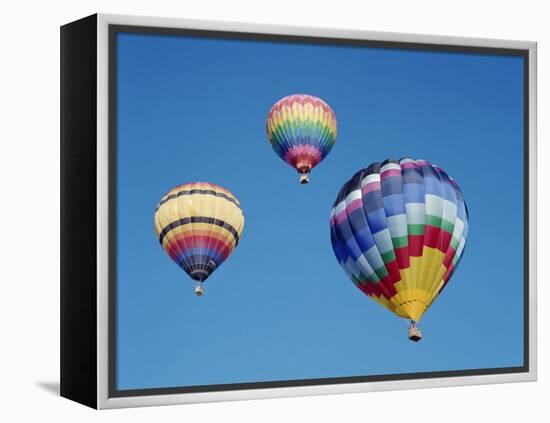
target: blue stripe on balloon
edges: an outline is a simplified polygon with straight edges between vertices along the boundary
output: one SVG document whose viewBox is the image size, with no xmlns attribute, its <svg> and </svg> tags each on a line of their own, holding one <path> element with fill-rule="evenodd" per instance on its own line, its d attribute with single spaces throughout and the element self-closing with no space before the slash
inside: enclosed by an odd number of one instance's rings
<svg viewBox="0 0 550 423">
<path fill-rule="evenodd" d="M 386 216 L 384 208 L 380 208 L 367 213 L 367 217 L 369 225 L 370 230 L 373 235 L 380 231 L 387 228 Z"/>
<path fill-rule="evenodd" d="M 363 207 L 367 215 L 371 212 L 380 209 L 384 207 L 382 198 L 382 194 L 380 190 L 377 190 L 366 193 L 363 197 Z"/>
<path fill-rule="evenodd" d="M 392 177 L 381 178 L 381 190 L 383 195 L 402 194 L 402 178 L 398 176 L 394 176 Z"/>
<path fill-rule="evenodd" d="M 383 197 L 385 212 L 386 216 L 391 216 L 403 214 L 405 213 L 404 200 L 404 195 L 400 193 L 398 194 L 388 195 Z"/>
<path fill-rule="evenodd" d="M 457 193 L 457 217 L 461 219 L 463 222 L 467 222 L 468 220 L 466 216 L 466 211 L 464 202 L 461 192 L 459 198 L 458 194 L 460 193 Z"/>
<path fill-rule="evenodd" d="M 348 249 L 350 254 L 354 261 L 355 261 L 361 256 L 362 252 L 360 248 L 353 237 L 351 239 L 347 240 L 345 244 Z"/>
<path fill-rule="evenodd" d="M 368 226 L 368 222 L 367 221 L 363 210 L 362 209 L 358 209 L 353 212 L 349 214 L 348 215 L 348 220 L 354 232 L 357 232 Z"/>
<path fill-rule="evenodd" d="M 180 254 L 178 254 L 178 258 L 203 257 L 200 261 L 206 263 L 209 258 L 214 258 L 216 263 L 220 263 L 220 256 L 219 252 L 211 249 L 203 248 L 191 248 L 184 251 Z"/>
<path fill-rule="evenodd" d="M 453 203 L 456 203 L 456 196 L 454 188 L 451 184 L 448 178 L 446 175 L 442 175 L 441 174 L 442 178 L 441 184 L 442 188 L 441 194 L 443 198 Z"/>
<path fill-rule="evenodd" d="M 403 181 L 404 184 L 412 183 L 421 184 L 423 183 L 422 175 L 418 169 L 412 168 L 408 168 L 406 169 L 402 169 Z"/>
<path fill-rule="evenodd" d="M 360 248 L 362 252 L 365 252 L 375 245 L 375 242 L 371 232 L 370 228 L 366 227 L 355 234 L 355 239 Z"/>
<path fill-rule="evenodd" d="M 353 233 L 351 228 L 347 220 L 343 220 L 341 223 L 336 225 L 336 231 L 339 237 L 346 241 L 353 237 Z"/>
<path fill-rule="evenodd" d="M 413 183 L 404 184 L 403 190 L 404 192 L 404 197 L 405 203 L 425 203 L 425 195 L 424 188 L 423 184 Z"/>
<path fill-rule="evenodd" d="M 438 177 L 436 176 L 428 175 L 424 175 L 424 185 L 425 193 L 427 194 L 431 194 L 441 196 L 441 183 Z"/>
</svg>

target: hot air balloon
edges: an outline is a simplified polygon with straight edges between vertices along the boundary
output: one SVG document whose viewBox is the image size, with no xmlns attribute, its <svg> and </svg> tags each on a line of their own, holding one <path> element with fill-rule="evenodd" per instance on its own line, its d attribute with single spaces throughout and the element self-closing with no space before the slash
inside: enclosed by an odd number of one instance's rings
<svg viewBox="0 0 550 423">
<path fill-rule="evenodd" d="M 203 283 L 228 257 L 237 245 L 244 227 L 244 216 L 239 201 L 231 192 L 215 184 L 204 182 L 194 182 L 175 187 L 162 197 L 156 208 L 154 219 L 156 232 L 159 242 L 169 257 L 181 267 L 195 282 L 195 294 L 199 296 L 204 294 Z"/>
<path fill-rule="evenodd" d="M 301 184 L 309 183 L 309 173 L 317 164 L 323 160 L 330 151 L 335 143 L 337 130 L 336 119 L 332 109 L 321 99 L 310 95 L 300 94 L 295 94 L 283 98 L 274 104 L 269 112 L 266 123 L 267 136 L 275 153 L 282 159 L 299 172 Z"/>
<path fill-rule="evenodd" d="M 341 189 L 330 213 L 330 226 L 332 247 L 338 261 L 354 284 L 364 293 L 398 316 L 410 320 L 409 338 L 416 342 L 422 338 L 417 323 L 451 278 L 463 253 L 468 235 L 468 212 L 462 192 L 454 180 L 439 167 L 426 161 L 404 158 L 400 160 L 387 160 L 382 163 L 373 163 L 368 168 L 358 171 Z"/>
</svg>

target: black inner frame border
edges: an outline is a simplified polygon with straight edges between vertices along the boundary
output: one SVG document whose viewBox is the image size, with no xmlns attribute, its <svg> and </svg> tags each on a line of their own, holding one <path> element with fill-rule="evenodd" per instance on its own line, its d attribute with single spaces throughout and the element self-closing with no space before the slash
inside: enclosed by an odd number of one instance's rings
<svg viewBox="0 0 550 423">
<path fill-rule="evenodd" d="M 207 392 L 213 392 L 254 389 L 326 385 L 450 377 L 523 373 L 529 372 L 529 168 L 529 69 L 529 49 L 521 49 L 468 46 L 426 43 L 370 40 L 309 36 L 288 35 L 161 27 L 108 24 L 108 126 L 109 216 L 108 255 L 109 259 L 108 280 L 108 398 Z M 518 56 L 523 58 L 523 86 L 524 94 L 523 103 L 524 147 L 523 151 L 524 205 L 523 239 L 524 243 L 523 265 L 524 269 L 523 312 L 523 331 L 524 335 L 523 358 L 523 366 L 407 373 L 379 375 L 335 377 L 297 380 L 286 380 L 171 387 L 118 390 L 116 386 L 116 363 L 117 359 L 116 342 L 116 291 L 116 167 L 117 159 L 116 136 L 117 118 L 116 113 L 117 37 L 118 33 L 198 37 L 227 40 L 260 41 L 290 43 L 409 50 L 490 55 Z"/>
</svg>

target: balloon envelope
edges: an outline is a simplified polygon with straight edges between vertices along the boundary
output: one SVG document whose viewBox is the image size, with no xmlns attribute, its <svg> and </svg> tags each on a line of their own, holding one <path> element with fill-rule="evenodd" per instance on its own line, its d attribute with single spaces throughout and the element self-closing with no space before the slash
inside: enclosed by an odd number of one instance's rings
<svg viewBox="0 0 550 423">
<path fill-rule="evenodd" d="M 238 200 L 231 192 L 215 184 L 204 182 L 196 182 L 178 186 L 169 191 L 160 201 L 157 206 L 154 217 L 156 233 L 159 241 L 166 253 L 195 281 L 203 282 L 224 262 L 238 244 L 244 225 L 244 217 Z"/>
<path fill-rule="evenodd" d="M 330 151 L 335 143 L 337 130 L 335 115 L 330 107 L 321 99 L 310 95 L 302 94 L 296 94 L 282 98 L 271 108 L 266 123 L 267 135 L 273 149 L 278 156 L 299 172 L 302 176 L 301 181 L 305 184 L 308 180 L 307 175 L 317 164 L 323 160 Z"/>
<path fill-rule="evenodd" d="M 359 289 L 398 316 L 418 321 L 437 296 L 447 284 L 463 253 L 468 234 L 468 211 L 461 191 L 456 183 L 440 168 L 425 161 L 405 158 L 400 160 L 387 160 L 382 163 L 374 163 L 354 175 L 341 189 L 330 213 L 330 225 L 332 246 L 338 261 L 348 276 Z"/>
</svg>

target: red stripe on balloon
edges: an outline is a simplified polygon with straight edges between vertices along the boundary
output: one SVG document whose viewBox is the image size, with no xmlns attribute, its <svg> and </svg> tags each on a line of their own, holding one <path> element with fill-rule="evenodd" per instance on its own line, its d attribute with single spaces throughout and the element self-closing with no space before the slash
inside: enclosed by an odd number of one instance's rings
<svg viewBox="0 0 550 423">
<path fill-rule="evenodd" d="M 424 236 L 424 245 L 425 245 L 432 248 L 438 248 L 439 244 L 439 240 L 441 229 L 430 225 L 425 225 L 424 230 L 425 231 Z"/>
<path fill-rule="evenodd" d="M 397 292 L 393 284 L 392 278 L 391 278 L 389 274 L 382 278 L 381 278 L 379 283 L 377 284 L 382 284 L 385 289 L 383 289 L 383 293 L 385 297 L 389 300 L 392 297 L 397 294 Z"/>
<path fill-rule="evenodd" d="M 405 269 L 410 267 L 409 247 L 405 247 L 397 248 L 393 251 L 395 251 L 396 257 L 397 262 L 400 269 Z"/>
<path fill-rule="evenodd" d="M 400 282 L 401 278 L 399 270 L 399 266 L 397 260 L 392 260 L 394 261 L 385 264 L 386 268 L 388 272 L 392 282 L 395 283 Z"/>
<path fill-rule="evenodd" d="M 456 253 L 456 252 L 453 248 L 449 246 L 444 259 L 443 264 L 447 269 L 451 266 L 452 262 L 453 259 Z"/>
<path fill-rule="evenodd" d="M 424 235 L 410 235 L 408 236 L 409 246 L 409 255 L 412 257 L 418 257 L 422 256 L 423 251 L 424 239 Z"/>
<path fill-rule="evenodd" d="M 357 287 L 364 293 L 369 296 L 372 296 L 373 294 L 372 284 L 369 283 L 371 282 L 366 281 L 365 282 L 361 282 L 356 284 Z"/>
<path fill-rule="evenodd" d="M 206 236 L 185 236 L 174 240 L 174 238 L 167 243 L 165 248 L 171 258 L 179 257 L 179 253 L 195 248 L 208 248 L 217 252 L 222 260 L 224 260 L 228 257 L 230 250 L 227 245 L 214 237 Z"/>
</svg>

